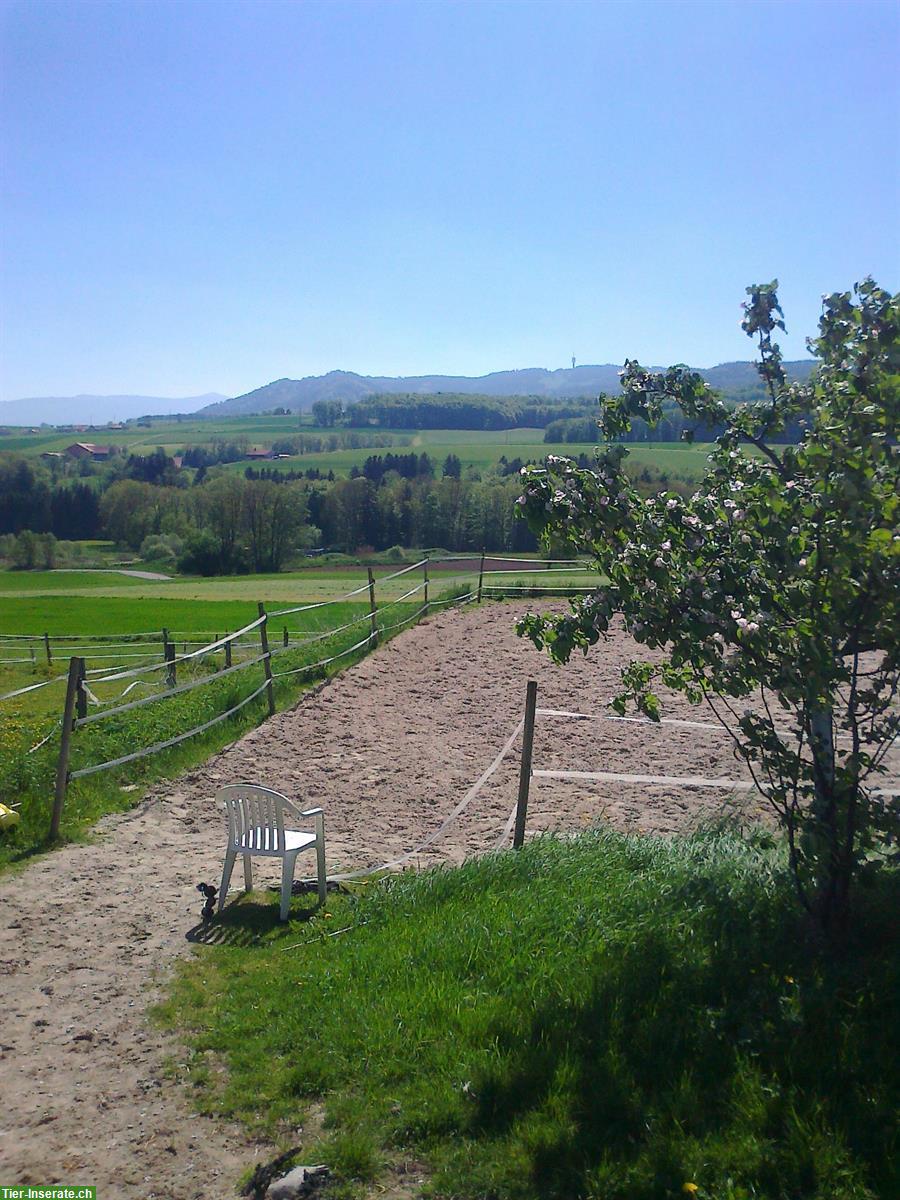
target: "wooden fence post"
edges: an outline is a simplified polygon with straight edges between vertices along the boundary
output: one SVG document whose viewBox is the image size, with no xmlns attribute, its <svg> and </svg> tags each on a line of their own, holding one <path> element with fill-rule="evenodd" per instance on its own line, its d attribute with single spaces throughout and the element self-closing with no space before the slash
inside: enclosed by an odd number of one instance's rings
<svg viewBox="0 0 900 1200">
<path fill-rule="evenodd" d="M 48 667 L 52 665 L 52 656 L 49 635 L 46 631 L 43 636 L 44 643 L 47 662 Z"/>
<path fill-rule="evenodd" d="M 424 585 L 424 615 L 427 616 L 429 611 L 429 580 L 428 567 L 429 561 L 427 557 L 423 563 Z"/>
<path fill-rule="evenodd" d="M 232 644 L 230 640 L 225 645 L 225 665 L 226 669 L 232 667 Z"/>
<path fill-rule="evenodd" d="M 289 645 L 289 633 L 286 625 L 283 630 L 283 645 L 286 649 Z"/>
<path fill-rule="evenodd" d="M 86 672 L 84 659 L 78 659 L 81 665 L 80 668 L 76 692 L 76 718 L 81 719 L 87 716 L 87 695 L 84 689 L 84 685 L 86 681 Z"/>
<path fill-rule="evenodd" d="M 258 602 L 258 615 L 264 619 L 259 627 L 262 652 L 264 656 L 264 667 L 267 683 L 267 694 L 269 713 L 270 717 L 275 714 L 275 704 L 272 673 L 267 632 L 267 618 L 263 602 Z"/>
<path fill-rule="evenodd" d="M 537 683 L 534 679 L 527 682 L 525 716 L 518 796 L 513 844 L 513 848 L 522 848 L 524 841 L 525 827 L 530 786 L 537 689 Z"/>
<path fill-rule="evenodd" d="M 477 595 L 477 603 L 481 604 L 482 596 L 483 580 L 485 556 L 484 549 L 481 554 Z"/>
<path fill-rule="evenodd" d="M 175 661 L 176 648 L 174 642 L 167 640 L 164 646 L 164 659 L 168 665 L 166 669 L 166 684 L 168 688 L 175 688 L 177 680 L 177 671 Z"/>
<path fill-rule="evenodd" d="M 371 567 L 367 568 L 368 576 L 369 599 L 370 605 L 371 639 L 373 648 L 377 646 L 378 640 L 377 617 L 377 612 L 375 596 L 375 588 L 373 572 Z"/>
<path fill-rule="evenodd" d="M 55 788 L 55 793 L 49 835 L 51 842 L 58 839 L 62 812 L 67 790 L 69 756 L 77 692 L 84 666 L 84 659 L 74 657 L 70 659 L 61 732 L 61 736 Z"/>
</svg>

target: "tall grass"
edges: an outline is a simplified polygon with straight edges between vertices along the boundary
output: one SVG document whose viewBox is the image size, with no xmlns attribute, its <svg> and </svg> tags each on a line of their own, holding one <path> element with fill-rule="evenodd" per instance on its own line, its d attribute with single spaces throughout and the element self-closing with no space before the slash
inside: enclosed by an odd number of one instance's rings
<svg viewBox="0 0 900 1200">
<path fill-rule="evenodd" d="M 230 905 L 194 960 L 182 967 L 162 1017 L 189 1030 L 193 1085 L 200 1108 L 233 1116 L 270 1133 L 297 1128 L 312 1097 L 324 1098 L 327 1131 L 320 1143 L 300 1149 L 304 1161 L 327 1161 L 347 1196 L 410 1154 L 429 1163 L 429 1195 L 476 1200 L 651 1200 L 692 1195 L 704 1200 L 868 1200 L 900 1194 L 900 1158 L 896 1119 L 900 1097 L 900 1059 L 894 1007 L 900 983 L 896 930 L 888 920 L 897 880 L 865 897 L 855 940 L 827 958 L 802 936 L 788 879 L 773 853 L 724 834 L 670 842 L 597 833 L 566 842 L 545 839 L 453 869 L 403 876 L 333 901 L 309 926 L 278 927 L 276 907 L 253 898 Z"/>
</svg>

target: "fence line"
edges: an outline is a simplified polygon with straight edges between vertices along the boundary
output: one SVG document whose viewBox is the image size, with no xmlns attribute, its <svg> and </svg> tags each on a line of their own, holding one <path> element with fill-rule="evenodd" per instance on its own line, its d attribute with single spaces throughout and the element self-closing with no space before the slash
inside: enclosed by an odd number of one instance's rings
<svg viewBox="0 0 900 1200">
<path fill-rule="evenodd" d="M 112 682 L 137 675 L 171 668 L 173 664 L 189 662 L 200 658 L 232 643 L 252 630 L 264 624 L 267 618 L 264 614 L 232 634 L 228 634 L 198 650 L 180 656 L 176 655 L 170 659 L 163 662 L 108 675 L 101 679 L 94 680 L 95 683 L 101 683 Z"/>
<path fill-rule="evenodd" d="M 754 782 L 699 776 L 659 776 L 613 772 L 545 769 L 534 769 L 531 759 L 533 746 L 534 721 L 529 729 L 527 718 L 530 703 L 536 704 L 537 681 L 531 680 L 528 685 L 526 704 L 525 735 L 523 742 L 519 794 L 517 802 L 494 849 L 498 849 L 507 844 L 510 832 L 515 824 L 516 832 L 515 845 L 521 845 L 524 838 L 531 778 L 550 778 L 594 781 L 686 786 L 735 790 L 757 790 Z M 533 709 L 534 716 L 559 717 L 570 719 L 598 721 L 621 721 L 632 724 L 649 725 L 666 725 L 723 732 L 718 725 L 674 719 L 662 719 L 659 723 L 648 719 L 538 708 Z"/>
<path fill-rule="evenodd" d="M 608 714 L 587 714 L 571 711 L 540 708 L 536 710 L 538 715 L 595 721 L 620 722 L 655 726 L 662 725 L 670 725 L 687 728 L 711 730 L 720 734 L 728 734 L 720 724 L 700 722 L 670 718 L 661 718 L 658 722 L 645 717 L 630 717 Z"/>
<path fill-rule="evenodd" d="M 160 630 L 118 634 L 57 634 L 51 635 L 51 640 L 59 640 L 72 642 L 87 641 L 105 641 L 120 637 L 127 639 L 136 639 L 144 637 L 160 638 Z M 0 635 L 0 640 L 30 640 L 43 642 L 44 634 L 24 634 L 18 635 L 5 633 Z"/>
<path fill-rule="evenodd" d="M 309 664 L 279 672 L 273 672 L 273 679 L 281 678 L 317 669 L 327 665 L 359 649 L 374 639 L 377 635 L 370 633 L 363 639 L 352 646 L 330 657 L 313 664 Z M 368 613 L 365 618 L 368 620 Z"/>
<path fill-rule="evenodd" d="M 566 778 L 584 780 L 606 781 L 685 786 L 743 790 L 753 790 L 757 787 L 753 782 L 697 776 L 678 777 L 674 776 L 657 776 L 611 772 L 592 772 L 572 770 L 549 770 L 537 769 L 532 772 L 533 777 Z"/>
<path fill-rule="evenodd" d="M 370 613 L 367 611 L 360 616 L 332 630 L 323 631 L 312 637 L 298 640 L 287 647 L 280 647 L 280 653 L 287 649 L 292 649 L 311 644 L 318 641 L 325 640 L 353 626 L 370 620 Z"/>
<path fill-rule="evenodd" d="M 359 587 L 341 595 L 341 596 L 322 601 L 292 607 L 287 609 L 274 611 L 268 615 L 271 617 L 279 617 L 299 612 L 325 607 L 336 603 L 340 603 L 355 596 L 368 591 L 368 583 Z"/>
<path fill-rule="evenodd" d="M 237 671 L 264 661 L 267 655 L 261 655 L 253 659 L 248 660 L 224 669 L 213 674 L 122 705 L 76 719 L 73 726 L 78 728 L 130 710 L 179 695 L 216 681 Z"/>
<path fill-rule="evenodd" d="M 231 708 L 204 723 L 176 736 L 118 758 L 70 772 L 68 778 L 72 780 L 94 774 L 161 751 L 171 747 L 210 728 L 238 711 L 262 694 L 270 684 L 266 679 L 255 691 Z"/>
<path fill-rule="evenodd" d="M 55 649 L 83 649 L 90 659 L 143 659 L 152 655 L 161 639 L 164 657 L 162 661 L 121 669 L 104 666 L 87 668 L 84 656 L 71 656 L 67 675 L 37 682 L 0 696 L 0 700 L 11 699 L 68 678 L 63 719 L 28 753 L 36 752 L 61 729 L 61 736 L 51 838 L 57 833 L 68 783 L 162 752 L 204 732 L 238 712 L 267 691 L 270 715 L 274 713 L 274 680 L 314 672 L 378 643 L 380 637 L 419 621 L 432 609 L 448 604 L 465 605 L 481 597 L 483 569 L 479 574 L 479 590 L 430 601 L 427 557 L 378 579 L 379 585 L 421 569 L 424 580 L 378 607 L 375 600 L 375 580 L 370 568 L 368 583 L 332 599 L 267 613 L 260 602 L 258 617 L 238 630 L 204 642 L 171 634 L 167 629 L 132 635 L 59 635 Z M 137 710 L 167 698 L 186 694 L 236 672 L 261 664 L 265 666 L 266 678 L 250 694 L 225 711 L 189 729 L 118 757 L 69 770 L 72 735 L 76 730 L 117 715 Z M 293 643 L 286 626 L 283 646 L 269 648 L 267 630 L 271 619 L 322 608 L 362 595 L 369 592 L 369 611 L 339 626 Z M 364 638 L 317 661 L 272 672 L 272 658 L 335 636 L 367 620 L 373 626 Z M 226 660 L 225 669 L 177 685 L 175 671 L 177 664 L 193 664 L 224 648 Z M 386 610 L 403 605 L 425 589 L 424 602 L 398 621 L 384 624 Z M 262 652 L 232 665 L 232 648 L 250 647 L 248 638 L 258 630 Z M 119 697 L 100 700 L 91 688 L 121 681 L 129 681 Z M 39 635 L 12 635 L 18 644 L 43 643 L 50 662 L 49 634 Z M 463 801 L 468 804 L 508 750 L 508 745 Z M 131 690 L 139 686 L 160 687 L 155 693 L 121 703 Z M 175 641 L 198 648 L 177 656 Z M 440 836 L 441 829 L 427 839 L 422 848 Z M 102 709 L 88 715 L 88 702 Z M 142 678 L 165 671 L 165 678 Z M 140 642 L 141 638 L 152 638 L 155 645 Z M 448 821 L 462 810 L 459 805 Z"/>
<path fill-rule="evenodd" d="M 576 566 L 572 567 L 551 567 L 540 570 L 536 568 L 530 572 L 527 570 L 516 569 L 511 571 L 498 569 L 486 570 L 482 573 L 486 576 L 491 575 L 528 574 L 530 573 L 543 575 L 554 573 L 559 573 L 568 575 L 580 573 L 589 571 L 586 566 Z"/>
<path fill-rule="evenodd" d="M 460 597 L 452 597 L 443 599 L 433 600 L 429 602 L 431 608 L 454 603 L 464 604 L 475 598 L 476 593 L 471 591 Z"/>
<path fill-rule="evenodd" d="M 409 590 L 399 597 L 388 601 L 379 606 L 379 612 L 383 612 L 387 609 L 403 602 L 423 589 L 425 585 L 422 583 Z"/>
<path fill-rule="evenodd" d="M 574 587 L 561 584 L 557 586 L 546 586 L 527 584 L 483 584 L 483 591 L 496 591 L 507 592 L 520 591 L 532 593 L 537 592 L 564 592 L 568 594 L 576 592 L 592 592 L 597 590 L 593 587 Z"/>
<path fill-rule="evenodd" d="M 59 675 L 47 680 L 42 681 L 11 691 L 0 696 L 0 702 L 7 700 L 61 681 L 67 677 L 64 675 Z"/>
</svg>

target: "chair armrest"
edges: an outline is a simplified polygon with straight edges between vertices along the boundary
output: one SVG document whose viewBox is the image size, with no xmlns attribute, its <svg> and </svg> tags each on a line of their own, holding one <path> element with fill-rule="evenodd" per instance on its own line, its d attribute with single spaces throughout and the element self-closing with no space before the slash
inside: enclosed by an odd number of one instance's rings
<svg viewBox="0 0 900 1200">
<path fill-rule="evenodd" d="M 322 807 L 316 807 L 305 810 L 301 810 L 298 805 L 286 797 L 282 797 L 285 807 L 289 809 L 294 816 L 299 817 L 308 817 L 318 815 L 323 813 Z"/>
</svg>

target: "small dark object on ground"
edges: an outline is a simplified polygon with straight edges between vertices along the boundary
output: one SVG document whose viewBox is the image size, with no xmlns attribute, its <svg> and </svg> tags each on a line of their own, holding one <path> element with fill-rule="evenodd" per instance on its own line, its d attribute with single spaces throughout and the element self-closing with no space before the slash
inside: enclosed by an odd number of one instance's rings
<svg viewBox="0 0 900 1200">
<path fill-rule="evenodd" d="M 297 896 L 316 892 L 318 886 L 316 880 L 294 880 L 292 884 L 292 895 Z M 326 885 L 326 891 L 330 893 L 341 891 L 340 883 L 333 880 L 327 880 Z M 270 884 L 268 890 L 280 892 L 280 884 Z"/>
<path fill-rule="evenodd" d="M 207 922 L 213 919 L 215 911 L 215 904 L 218 893 L 218 889 L 215 886 L 202 882 L 197 885 L 197 890 L 203 894 L 206 898 L 201 914 L 202 921 Z"/>
</svg>

